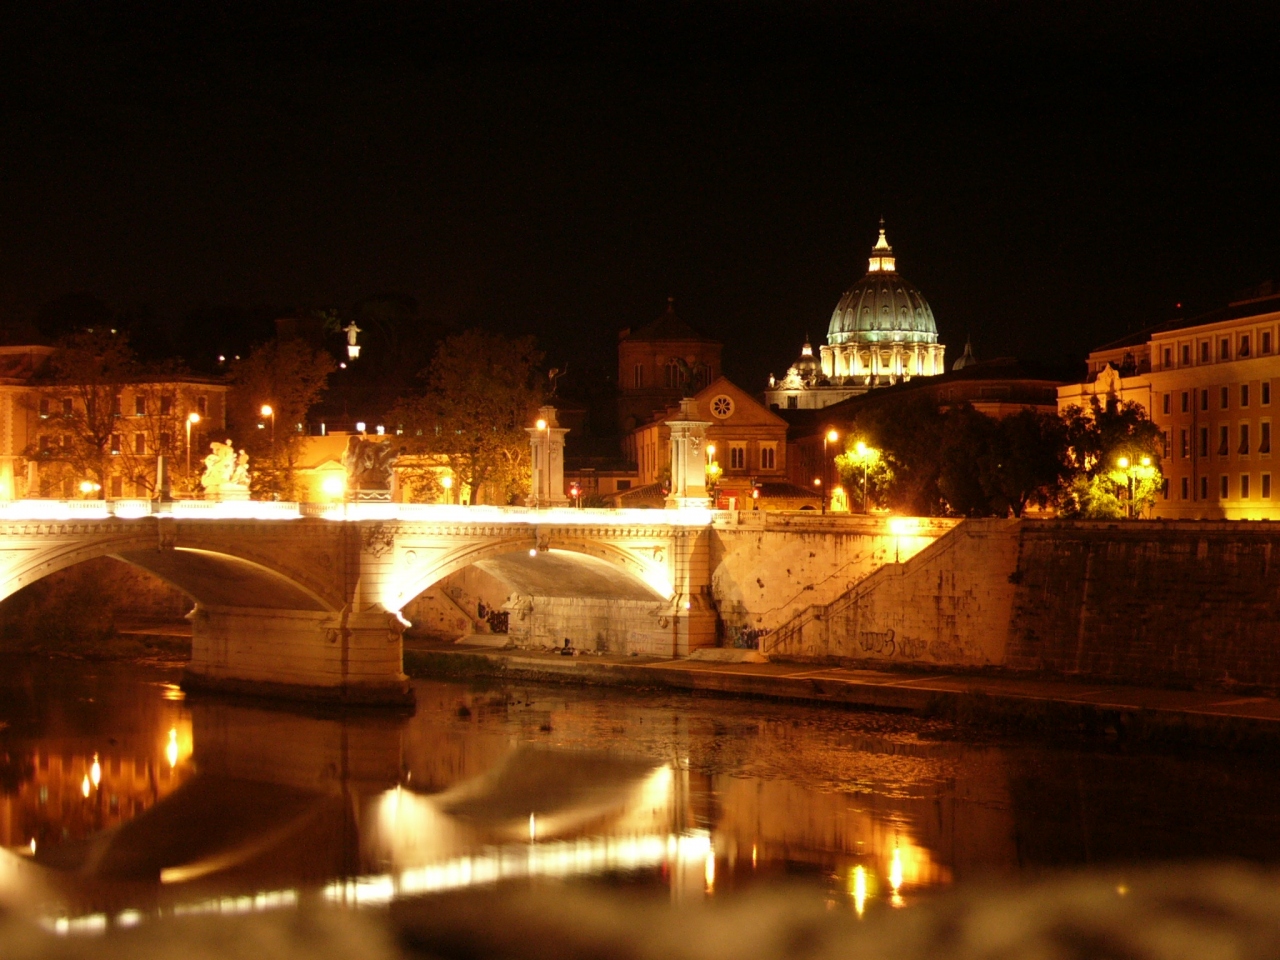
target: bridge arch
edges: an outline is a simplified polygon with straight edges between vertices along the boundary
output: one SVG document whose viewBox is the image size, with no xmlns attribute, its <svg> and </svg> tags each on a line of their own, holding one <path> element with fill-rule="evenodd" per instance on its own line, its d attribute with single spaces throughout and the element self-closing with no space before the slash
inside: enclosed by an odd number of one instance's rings
<svg viewBox="0 0 1280 960">
<path fill-rule="evenodd" d="M 0 531 L 7 542 L 0 550 L 0 601 L 56 572 L 105 555 L 143 569 L 188 594 L 203 606 L 235 607 L 251 606 L 263 609 L 281 609 L 333 612 L 341 607 L 323 589 L 295 571 L 284 569 L 277 560 L 240 544 L 235 546 L 218 538 L 184 538 L 183 546 L 160 545 L 155 529 L 148 532 L 104 530 L 97 536 L 83 532 L 25 537 L 22 531 Z"/>
<path fill-rule="evenodd" d="M 464 545 L 429 560 L 418 563 L 411 546 L 400 559 L 407 569 L 399 581 L 399 588 L 385 605 L 396 611 L 443 579 L 470 566 L 477 566 L 521 593 L 572 597 L 593 596 L 664 603 L 672 599 L 673 590 L 666 564 L 613 544 L 580 537 L 556 535 L 550 545 L 539 547 L 527 535 Z"/>
</svg>

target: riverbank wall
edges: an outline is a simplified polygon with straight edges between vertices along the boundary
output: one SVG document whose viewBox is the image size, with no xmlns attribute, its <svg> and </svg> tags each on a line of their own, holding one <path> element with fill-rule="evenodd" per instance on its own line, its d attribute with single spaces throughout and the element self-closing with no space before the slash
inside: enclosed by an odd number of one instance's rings
<svg viewBox="0 0 1280 960">
<path fill-rule="evenodd" d="M 1118 523 L 1055 521 L 968 521 L 903 562 L 886 564 L 831 602 L 806 608 L 763 638 L 762 648 L 772 659 L 856 661 L 941 668 L 995 667 L 1010 671 L 1144 684 L 1177 685 L 1211 684 L 1280 687 L 1280 564 L 1280 524 L 1257 522 L 1137 521 Z"/>
</svg>

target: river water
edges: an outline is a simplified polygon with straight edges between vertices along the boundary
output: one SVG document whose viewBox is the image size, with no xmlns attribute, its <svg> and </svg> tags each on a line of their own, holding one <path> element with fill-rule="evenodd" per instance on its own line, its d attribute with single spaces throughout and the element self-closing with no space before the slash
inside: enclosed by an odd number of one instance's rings
<svg viewBox="0 0 1280 960">
<path fill-rule="evenodd" d="M 792 881 L 835 908 L 859 913 L 909 906 L 950 885 L 1090 864 L 1122 879 L 1135 866 L 1203 858 L 1280 862 L 1280 776 L 1271 757 L 1127 751 L 1118 745 L 1058 746 L 966 738 L 945 723 L 889 714 L 594 688 L 418 682 L 414 716 L 323 716 L 212 698 L 184 696 L 171 669 L 0 659 L 0 900 L 21 900 L 58 930 L 92 930 L 168 914 L 284 909 L 306 897 L 378 907 L 397 897 L 501 883 L 583 883 L 648 888 L 675 901 L 725 896 L 754 885 Z"/>
</svg>

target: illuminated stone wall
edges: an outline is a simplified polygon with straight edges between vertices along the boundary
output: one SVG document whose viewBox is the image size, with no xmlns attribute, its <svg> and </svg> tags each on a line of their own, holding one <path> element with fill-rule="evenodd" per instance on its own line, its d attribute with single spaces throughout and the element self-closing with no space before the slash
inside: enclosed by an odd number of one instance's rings
<svg viewBox="0 0 1280 960">
<path fill-rule="evenodd" d="M 760 512 L 738 514 L 734 520 L 716 521 L 711 547 L 713 596 L 723 622 L 728 646 L 744 637 L 769 634 L 805 615 L 810 609 L 832 603 L 886 565 L 912 557 L 956 526 L 955 520 L 900 517 L 891 529 L 889 518 L 842 515 L 776 515 Z"/>
<path fill-rule="evenodd" d="M 772 658 L 832 658 L 944 665 L 997 665 L 1003 663 L 1015 587 L 1009 580 L 1017 561 L 1020 526 L 1019 521 L 968 521 L 938 539 L 902 535 L 910 550 L 899 550 L 896 563 L 891 536 L 887 561 L 832 601 L 797 611 L 791 618 L 761 638 L 762 647 Z"/>
</svg>

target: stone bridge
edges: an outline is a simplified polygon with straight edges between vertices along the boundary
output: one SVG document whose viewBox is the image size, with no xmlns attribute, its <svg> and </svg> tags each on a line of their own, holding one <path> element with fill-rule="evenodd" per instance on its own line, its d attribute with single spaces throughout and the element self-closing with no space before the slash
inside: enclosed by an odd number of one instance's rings
<svg viewBox="0 0 1280 960">
<path fill-rule="evenodd" d="M 394 504 L 324 505 L 247 502 L 19 501 L 0 504 L 0 600 L 53 572 L 96 557 L 109 556 L 143 568 L 184 591 L 195 599 L 190 683 L 271 694 L 317 696 L 351 702 L 396 700 L 410 696 L 401 663 L 405 605 L 436 584 L 465 568 L 480 568 L 514 597 L 518 615 L 562 616 L 562 608 L 598 604 L 628 624 L 644 644 L 629 651 L 681 657 L 724 638 L 762 635 L 802 607 L 832 599 L 883 564 L 907 558 L 947 529 L 924 521 L 907 533 L 888 533 L 885 521 L 873 518 L 767 517 L 763 514 L 715 514 L 706 510 L 594 510 L 463 507 Z"/>
</svg>

